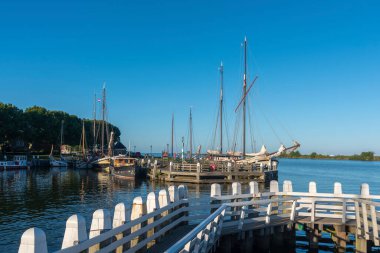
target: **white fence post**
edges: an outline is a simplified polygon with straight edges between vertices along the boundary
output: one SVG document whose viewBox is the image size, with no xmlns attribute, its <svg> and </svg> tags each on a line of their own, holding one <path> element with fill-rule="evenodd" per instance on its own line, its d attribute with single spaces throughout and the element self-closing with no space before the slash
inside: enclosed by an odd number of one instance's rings
<svg viewBox="0 0 380 253">
<path fill-rule="evenodd" d="M 21 240 L 18 253 L 48 253 L 47 249 L 46 236 L 43 230 L 42 230 L 38 228 L 30 228 L 24 232 L 21 238 Z"/>
<path fill-rule="evenodd" d="M 232 185 L 232 195 L 241 195 L 241 183 L 239 182 L 233 182 Z"/>
<path fill-rule="evenodd" d="M 147 212 L 148 214 L 153 212 L 159 209 L 159 205 L 158 200 L 155 193 L 154 192 L 150 192 L 147 197 Z M 151 228 L 147 233 L 147 237 L 150 237 L 154 235 L 154 233 L 158 230 L 155 228 Z M 147 244 L 147 248 L 149 248 L 153 246 L 156 242 L 157 241 L 153 240 Z M 155 217 L 148 219 L 148 224 L 150 224 L 154 222 L 154 221 L 158 219 L 158 217 Z"/>
<path fill-rule="evenodd" d="M 278 181 L 274 180 L 271 180 L 270 183 L 270 192 L 274 193 L 278 193 L 279 191 Z"/>
<path fill-rule="evenodd" d="M 342 186 L 340 182 L 335 182 L 334 185 L 334 195 L 341 195 L 342 193 Z"/>
<path fill-rule="evenodd" d="M 115 207 L 114 215 L 113 220 L 113 225 L 112 223 L 113 228 L 119 227 L 120 226 L 126 223 L 128 219 L 127 216 L 126 207 L 124 203 L 118 203 Z M 119 240 L 123 238 L 123 233 L 120 233 L 115 236 L 116 239 Z M 116 249 L 116 253 L 122 253 L 123 251 L 123 246 L 121 246 Z"/>
<path fill-rule="evenodd" d="M 143 200 L 142 197 L 135 197 L 133 201 L 131 213 L 131 221 L 139 218 L 146 214 L 146 204 Z M 131 248 L 135 246 L 140 242 L 145 239 L 145 234 L 143 234 L 139 236 L 138 237 L 131 240 Z M 131 228 L 131 233 L 133 233 L 137 231 L 142 228 L 145 224 L 141 223 L 136 225 Z"/>
<path fill-rule="evenodd" d="M 362 183 L 364 184 L 361 184 L 360 192 L 361 198 L 368 198 L 370 196 L 370 192 L 369 185 L 366 183 Z"/>
<path fill-rule="evenodd" d="M 86 222 L 84 217 L 80 215 L 76 214 L 68 218 L 66 225 L 64 236 L 61 249 L 64 249 L 78 244 L 88 239 L 88 237 L 86 227 Z"/>
<path fill-rule="evenodd" d="M 110 212 L 106 209 L 97 209 L 93 214 L 93 216 L 90 229 L 89 237 L 90 239 L 95 237 L 111 229 L 111 217 Z M 106 244 L 110 243 L 105 241 L 104 243 L 91 246 L 89 250 L 90 253 L 98 251 L 103 245 L 104 244 Z"/>
<path fill-rule="evenodd" d="M 310 182 L 309 183 L 309 193 L 317 193 L 317 187 L 316 182 L 312 181 Z"/>
<path fill-rule="evenodd" d="M 292 181 L 289 180 L 285 180 L 283 183 L 283 192 L 285 193 L 289 193 L 293 192 Z"/>
<path fill-rule="evenodd" d="M 170 198 L 170 202 L 172 202 L 173 203 L 178 201 L 179 200 L 178 189 L 176 186 L 173 185 L 168 188 Z"/>
</svg>

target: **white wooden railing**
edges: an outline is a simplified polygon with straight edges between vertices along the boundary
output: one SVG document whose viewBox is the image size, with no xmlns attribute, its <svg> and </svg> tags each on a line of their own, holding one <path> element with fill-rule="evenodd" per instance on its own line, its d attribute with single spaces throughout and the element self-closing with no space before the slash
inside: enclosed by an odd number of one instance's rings
<svg viewBox="0 0 380 253">
<path fill-rule="evenodd" d="M 242 193 L 242 186 L 239 182 L 232 183 L 232 193 L 222 196 L 221 185 L 217 184 L 211 185 L 210 201 L 204 204 L 204 199 L 187 199 L 187 187 L 182 185 L 178 187 L 171 186 L 166 190 L 162 190 L 157 194 L 153 192 L 148 194 L 146 201 L 140 197 L 136 197 L 133 202 L 130 217 L 127 216 L 127 209 L 124 203 L 116 204 L 112 225 L 110 212 L 101 208 L 94 212 L 89 235 L 87 232 L 84 218 L 79 215 L 73 215 L 68 219 L 61 250 L 55 253 L 104 252 L 134 252 L 141 249 L 147 249 L 165 239 L 165 234 L 177 227 L 187 223 L 198 224 L 193 230 L 169 248 L 168 252 L 208 252 L 216 246 L 221 235 L 231 234 L 301 221 L 308 223 L 313 223 L 321 219 L 327 218 L 343 224 L 350 222 L 357 225 L 358 235 L 367 240 L 373 240 L 375 245 L 379 246 L 379 235 L 380 203 L 374 201 L 380 200 L 380 195 L 370 195 L 368 184 L 361 184 L 360 194 L 343 194 L 341 184 L 334 183 L 334 193 L 318 193 L 316 182 L 309 182 L 309 192 L 293 192 L 292 182 L 284 180 L 283 189 L 279 191 L 278 181 L 271 181 L 269 192 L 259 192 L 258 182 L 250 182 L 249 187 L 249 193 Z M 43 231 L 37 228 L 31 228 L 22 235 L 19 253 L 47 252 L 46 236 Z"/>
</svg>

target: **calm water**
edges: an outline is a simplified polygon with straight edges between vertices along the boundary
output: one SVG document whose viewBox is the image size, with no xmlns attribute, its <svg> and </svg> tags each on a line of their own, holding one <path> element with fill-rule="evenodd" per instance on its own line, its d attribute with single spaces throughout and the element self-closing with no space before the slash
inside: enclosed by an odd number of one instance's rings
<svg viewBox="0 0 380 253">
<path fill-rule="evenodd" d="M 149 191 L 157 191 L 166 185 L 153 184 L 147 181 L 141 182 L 130 182 L 117 180 L 105 174 L 82 170 L 59 169 L 7 172 L 0 172 L 0 252 L 17 252 L 19 241 L 23 232 L 27 229 L 34 226 L 43 229 L 47 236 L 49 251 L 60 249 L 63 236 L 66 219 L 73 214 L 78 213 L 86 218 L 89 228 L 92 212 L 100 208 L 107 208 L 112 210 L 117 203 L 122 202 L 130 204 L 135 196 L 146 196 Z M 371 194 L 380 194 L 380 162 L 333 161 L 317 160 L 295 160 L 281 159 L 279 169 L 279 181 L 292 180 L 294 191 L 307 191 L 309 181 L 315 181 L 319 192 L 332 192 L 334 182 L 338 181 L 342 183 L 344 193 L 359 193 L 360 184 L 364 182 L 369 183 Z M 203 197 L 209 195 L 209 186 L 203 186 L 189 185 L 189 192 L 191 197 Z M 228 191 L 228 187 L 224 186 L 224 191 Z M 301 246 L 298 251 L 303 251 Z"/>
</svg>

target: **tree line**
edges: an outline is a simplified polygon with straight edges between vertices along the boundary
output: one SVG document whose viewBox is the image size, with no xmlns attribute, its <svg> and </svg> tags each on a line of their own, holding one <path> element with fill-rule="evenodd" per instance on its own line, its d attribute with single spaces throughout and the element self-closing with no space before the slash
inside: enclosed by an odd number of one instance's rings
<svg viewBox="0 0 380 253">
<path fill-rule="evenodd" d="M 80 118 L 62 111 L 52 111 L 42 107 L 37 106 L 33 106 L 23 110 L 11 104 L 5 104 L 0 102 L 0 149 L 3 151 L 28 151 L 45 153 L 50 151 L 51 145 L 60 146 L 61 136 L 61 125 L 63 121 L 63 144 L 74 146 L 80 144 L 82 133 L 82 125 L 84 121 L 86 141 L 91 147 L 94 143 L 93 124 L 93 120 Z M 115 140 L 120 140 L 120 130 L 112 124 L 108 123 L 108 129 L 114 131 Z M 96 135 L 97 143 L 100 143 L 100 133 L 99 129 L 102 123 L 99 119 L 96 123 L 97 131 Z M 107 145 L 105 139 L 105 146 Z"/>
<path fill-rule="evenodd" d="M 380 156 L 375 156 L 374 152 L 370 151 L 365 152 L 361 152 L 361 154 L 347 155 L 338 155 L 330 156 L 332 155 L 319 154 L 315 152 L 313 152 L 310 154 L 302 154 L 298 151 L 294 151 L 287 154 L 284 154 L 280 157 L 291 158 L 296 158 L 317 159 L 326 159 L 347 160 L 354 160 L 367 161 L 371 161 L 380 160 Z"/>
</svg>

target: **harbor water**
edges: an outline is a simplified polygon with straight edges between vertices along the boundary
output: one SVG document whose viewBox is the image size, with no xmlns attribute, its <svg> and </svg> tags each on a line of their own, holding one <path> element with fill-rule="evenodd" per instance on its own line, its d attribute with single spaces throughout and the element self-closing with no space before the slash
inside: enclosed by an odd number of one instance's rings
<svg viewBox="0 0 380 253">
<path fill-rule="evenodd" d="M 116 179 L 107 174 L 84 170 L 53 168 L 55 169 L 41 169 L 18 171 L 4 171 L 0 173 L 0 252 L 17 252 L 22 233 L 30 227 L 39 227 L 45 231 L 47 238 L 49 252 L 60 249 L 62 241 L 67 218 L 74 214 L 80 214 L 86 218 L 88 229 L 90 224 L 92 214 L 96 209 L 103 208 L 112 210 L 117 203 L 124 202 L 130 205 L 135 196 L 145 196 L 151 191 L 156 191 L 168 185 L 149 182 L 148 180 L 139 182 Z M 380 194 L 380 162 L 341 161 L 331 160 L 281 159 L 279 167 L 279 178 L 280 186 L 283 180 L 292 180 L 294 191 L 308 191 L 308 181 L 316 181 L 318 192 L 332 192 L 334 182 L 342 182 L 343 193 L 359 193 L 360 183 L 369 183 L 371 194 Z M 210 185 L 188 185 L 190 198 L 196 198 L 207 199 L 209 195 Z M 305 252 L 305 247 L 297 243 L 297 252 Z M 325 252 L 333 252 L 333 248 L 326 247 Z M 222 187 L 225 192 L 229 190 L 227 185 Z"/>
</svg>

